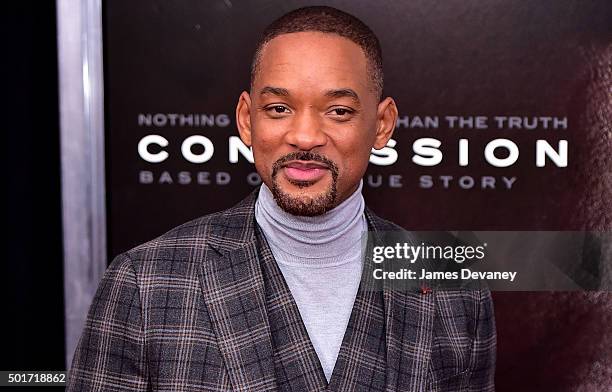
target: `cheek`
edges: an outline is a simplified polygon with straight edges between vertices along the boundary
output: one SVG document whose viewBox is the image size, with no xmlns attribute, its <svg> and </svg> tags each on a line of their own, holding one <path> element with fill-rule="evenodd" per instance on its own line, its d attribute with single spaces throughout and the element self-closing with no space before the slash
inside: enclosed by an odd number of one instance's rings
<svg viewBox="0 0 612 392">
<path fill-rule="evenodd" d="M 374 142 L 374 132 L 366 132 L 353 129 L 350 136 L 346 135 L 342 140 L 338 140 L 336 145 L 340 153 L 346 170 L 355 171 L 362 171 L 368 164 L 369 158 L 372 146 Z M 361 129 L 367 129 L 368 124 L 363 124 Z"/>
<path fill-rule="evenodd" d="M 253 135 L 253 147 L 262 150 L 266 149 L 271 143 L 272 140 L 269 136 L 262 132 L 254 132 Z"/>
<path fill-rule="evenodd" d="M 345 173 L 340 173 L 347 177 L 353 178 L 362 177 L 368 165 L 371 149 L 367 141 L 359 140 L 350 148 L 340 149 L 342 166 L 341 170 Z"/>
<path fill-rule="evenodd" d="M 274 161 L 279 158 L 277 151 L 278 141 L 268 135 L 259 134 L 253 138 L 252 149 L 253 147 L 253 154 L 255 166 L 260 175 L 265 178 L 271 174 L 271 171 Z"/>
<path fill-rule="evenodd" d="M 283 134 L 284 130 L 276 124 L 270 124 L 259 120 L 256 125 L 253 126 L 252 139 L 253 148 L 256 148 L 261 151 L 270 151 L 274 150 L 283 143 Z"/>
<path fill-rule="evenodd" d="M 254 155 L 261 158 L 265 158 L 271 151 L 273 151 L 276 145 L 273 137 L 273 133 L 269 132 L 253 131 L 252 143 L 253 151 Z"/>
<path fill-rule="evenodd" d="M 257 148 L 256 149 L 254 145 L 253 152 L 254 162 L 256 167 L 258 170 L 267 167 L 271 167 L 272 165 L 271 158 L 271 154 L 267 151 L 265 149 Z"/>
</svg>

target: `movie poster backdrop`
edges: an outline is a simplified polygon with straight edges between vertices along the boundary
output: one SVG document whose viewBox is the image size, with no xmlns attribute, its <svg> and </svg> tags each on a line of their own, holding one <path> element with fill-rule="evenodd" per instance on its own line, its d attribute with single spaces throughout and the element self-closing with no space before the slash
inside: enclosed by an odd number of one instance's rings
<svg viewBox="0 0 612 392">
<path fill-rule="evenodd" d="M 394 136 L 386 147 L 372 154 L 363 189 L 367 204 L 380 215 L 412 230 L 609 231 L 612 224 L 612 2 L 606 0 L 490 1 L 417 0 L 413 1 L 331 1 L 324 3 L 351 12 L 366 22 L 379 36 L 384 54 L 385 95 L 395 97 L 400 113 Z M 106 147 L 108 203 L 108 253 L 112 257 L 191 219 L 230 207 L 250 193 L 260 182 L 247 149 L 239 140 L 235 122 L 235 107 L 239 94 L 249 86 L 250 64 L 255 44 L 265 25 L 293 8 L 321 2 L 293 1 L 173 0 L 104 1 L 104 27 Z M 494 292 L 498 333 L 497 387 L 499 391 L 600 391 L 612 385 L 611 295 L 605 291 L 577 292 Z"/>
</svg>

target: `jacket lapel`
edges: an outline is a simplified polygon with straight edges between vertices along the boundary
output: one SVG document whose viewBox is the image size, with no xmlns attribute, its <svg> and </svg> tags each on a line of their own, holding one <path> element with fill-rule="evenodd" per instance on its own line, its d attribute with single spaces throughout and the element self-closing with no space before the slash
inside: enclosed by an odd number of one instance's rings
<svg viewBox="0 0 612 392">
<path fill-rule="evenodd" d="M 266 312 L 264 283 L 258 259 L 258 251 L 254 233 L 254 205 L 257 194 L 257 189 L 235 207 L 212 216 L 207 237 L 209 241 L 200 264 L 200 280 L 205 301 L 217 339 L 234 391 L 277 391 L 276 384 L 270 328 Z"/>
<path fill-rule="evenodd" d="M 430 293 L 425 294 L 417 290 L 410 290 L 393 288 L 391 282 L 383 281 L 386 353 L 386 391 L 424 391 L 431 354 L 434 312 L 435 308 L 434 294 Z M 386 231 L 395 231 L 403 229 L 378 217 L 366 207 L 366 216 L 373 232 L 373 242 L 377 245 L 385 245 L 382 233 Z M 421 242 L 411 232 L 408 238 L 413 245 L 417 245 Z"/>
</svg>

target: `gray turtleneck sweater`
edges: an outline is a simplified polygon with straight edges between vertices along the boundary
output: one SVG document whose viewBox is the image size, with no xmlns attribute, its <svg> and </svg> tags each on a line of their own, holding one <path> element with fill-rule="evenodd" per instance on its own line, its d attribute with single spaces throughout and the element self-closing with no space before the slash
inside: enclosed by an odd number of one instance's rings
<svg viewBox="0 0 612 392">
<path fill-rule="evenodd" d="M 277 263 L 297 304 L 300 314 L 328 381 L 329 382 L 349 320 L 358 288 L 362 272 L 361 245 L 362 234 L 368 229 L 364 213 L 364 200 L 361 193 L 363 180 L 357 190 L 343 202 L 323 215 L 312 217 L 294 216 L 284 211 L 277 205 L 269 188 L 262 184 L 255 206 L 255 217 L 267 240 Z"/>
</svg>

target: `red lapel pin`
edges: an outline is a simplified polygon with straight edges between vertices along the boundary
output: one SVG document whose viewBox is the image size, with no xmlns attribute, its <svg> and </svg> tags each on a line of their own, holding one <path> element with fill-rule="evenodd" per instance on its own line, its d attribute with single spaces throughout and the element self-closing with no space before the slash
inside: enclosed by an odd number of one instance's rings
<svg viewBox="0 0 612 392">
<path fill-rule="evenodd" d="M 432 292 L 432 289 L 424 285 L 422 285 L 420 290 L 421 292 L 421 294 L 428 294 Z"/>
</svg>

